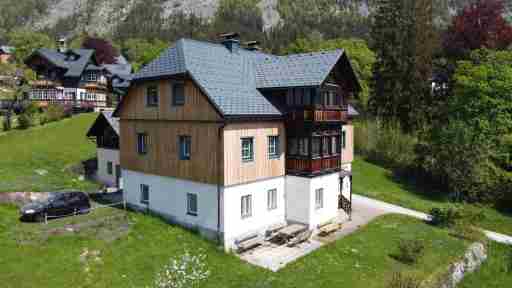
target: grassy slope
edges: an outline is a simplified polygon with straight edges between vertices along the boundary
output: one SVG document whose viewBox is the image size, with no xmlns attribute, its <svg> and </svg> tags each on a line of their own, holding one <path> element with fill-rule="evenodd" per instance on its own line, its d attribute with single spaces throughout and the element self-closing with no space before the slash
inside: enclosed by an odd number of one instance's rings
<svg viewBox="0 0 512 288">
<path fill-rule="evenodd" d="M 391 171 L 358 158 L 354 163 L 353 171 L 354 177 L 353 189 L 354 193 L 366 196 L 428 213 L 433 207 L 442 207 L 450 205 L 449 202 L 442 199 L 429 198 L 417 190 L 414 186 L 400 183 L 393 179 Z M 512 215 L 507 215 L 491 208 L 482 208 L 485 214 L 485 220 L 478 224 L 483 228 L 510 235 L 512 235 Z"/>
<path fill-rule="evenodd" d="M 81 182 L 76 179 L 77 175 L 72 174 L 67 168 L 82 161 L 95 156 L 95 145 L 86 138 L 85 133 L 98 114 L 85 114 L 43 126 L 37 126 L 27 130 L 16 130 L 0 135 L 0 192 L 27 191 L 45 191 L 65 189 L 82 189 L 87 190 L 96 188 L 96 185 L 89 182 Z M 38 169 L 48 170 L 48 174 L 42 176 L 36 173 Z"/>
<path fill-rule="evenodd" d="M 110 243 L 101 241 L 94 234 L 78 236 L 51 236 L 48 241 L 40 245 L 16 245 L 16 233 L 27 230 L 18 228 L 20 224 L 16 219 L 16 208 L 8 206 L 0 206 L 0 244 L 1 250 L 0 265 L 1 269 L 0 282 L 5 288 L 46 287 L 144 287 L 151 285 L 154 275 L 171 257 L 182 254 L 185 248 L 194 253 L 200 251 L 207 255 L 207 261 L 211 276 L 201 287 L 350 287 L 372 288 L 384 287 L 394 271 L 405 270 L 423 278 L 447 266 L 448 262 L 461 255 L 465 249 L 466 243 L 449 236 L 447 231 L 436 229 L 417 220 L 401 216 L 391 215 L 380 218 L 360 231 L 314 252 L 294 263 L 277 273 L 272 273 L 245 263 L 219 249 L 215 245 L 179 228 L 171 226 L 157 219 L 139 214 L 130 213 L 129 217 L 134 224 L 130 233 L 125 237 Z M 426 254 L 416 266 L 410 266 L 399 263 L 389 255 L 395 251 L 401 235 L 424 239 L 427 243 Z M 93 262 L 90 273 L 85 272 L 85 267 L 79 257 L 84 248 L 101 251 L 101 261 Z M 28 229 L 38 229 L 36 224 Z"/>
<path fill-rule="evenodd" d="M 466 277 L 462 283 L 457 287 L 461 288 L 479 288 L 483 287 L 490 288 L 495 288 L 510 287 L 512 280 L 512 247 L 490 242 L 489 251 L 490 257 L 486 263 L 484 263 L 480 270 Z"/>
</svg>

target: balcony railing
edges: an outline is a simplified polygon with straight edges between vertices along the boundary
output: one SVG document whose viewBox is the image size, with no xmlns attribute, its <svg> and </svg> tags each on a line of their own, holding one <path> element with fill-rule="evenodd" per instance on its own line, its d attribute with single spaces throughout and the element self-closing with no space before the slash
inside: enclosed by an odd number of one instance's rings
<svg viewBox="0 0 512 288">
<path fill-rule="evenodd" d="M 40 79 L 42 80 L 38 80 L 30 81 L 29 84 L 30 86 L 35 87 L 58 87 L 62 86 L 62 83 L 59 81 L 50 80 L 44 79 Z"/>
<path fill-rule="evenodd" d="M 348 113 L 346 109 L 336 110 L 307 109 L 302 110 L 290 111 L 288 114 L 288 120 L 299 121 L 304 121 L 325 122 L 329 122 L 346 121 L 347 119 Z"/>
<path fill-rule="evenodd" d="M 323 172 L 327 172 L 335 170 L 341 169 L 341 158 L 338 154 L 334 156 L 332 156 L 315 159 L 300 159 L 288 158 L 286 161 L 286 167 L 287 171 L 295 173 L 304 174 L 318 174 Z"/>
</svg>

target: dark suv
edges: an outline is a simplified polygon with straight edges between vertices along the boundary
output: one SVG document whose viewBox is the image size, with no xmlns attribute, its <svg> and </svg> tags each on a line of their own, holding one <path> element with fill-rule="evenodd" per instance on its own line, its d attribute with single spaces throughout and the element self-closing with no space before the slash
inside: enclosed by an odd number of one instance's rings
<svg viewBox="0 0 512 288">
<path fill-rule="evenodd" d="M 41 200 L 25 205 L 20 209 L 21 219 L 23 221 L 31 221 L 42 222 L 46 215 L 51 219 L 71 215 L 88 213 L 91 207 L 88 195 L 82 192 L 65 192 L 59 193 L 55 192 L 49 194 L 47 199 Z"/>
</svg>

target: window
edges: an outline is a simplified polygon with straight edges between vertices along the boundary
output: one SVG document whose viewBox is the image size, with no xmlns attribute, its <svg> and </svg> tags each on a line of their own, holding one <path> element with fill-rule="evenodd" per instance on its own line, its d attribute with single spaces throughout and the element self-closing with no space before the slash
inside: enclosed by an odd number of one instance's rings
<svg viewBox="0 0 512 288">
<path fill-rule="evenodd" d="M 268 210 L 272 210 L 277 209 L 277 189 L 272 189 L 267 191 L 267 204 Z"/>
<path fill-rule="evenodd" d="M 322 188 L 315 190 L 315 207 L 317 210 L 323 208 L 323 188 Z"/>
<path fill-rule="evenodd" d="M 322 146 L 322 154 L 327 156 L 328 155 L 330 154 L 330 137 L 323 137 Z"/>
<path fill-rule="evenodd" d="M 139 201 L 143 204 L 149 204 L 149 185 L 143 184 L 141 184 L 140 187 L 141 197 L 141 201 Z"/>
<path fill-rule="evenodd" d="M 244 219 L 252 216 L 252 195 L 246 195 L 241 198 L 241 217 Z"/>
<path fill-rule="evenodd" d="M 331 145 L 332 150 L 332 154 L 340 154 L 341 152 L 340 137 L 336 136 L 333 136 L 332 139 L 332 147 Z"/>
<path fill-rule="evenodd" d="M 243 138 L 241 139 L 242 143 L 242 161 L 245 162 L 250 162 L 254 160 L 253 140 L 253 138 Z"/>
<path fill-rule="evenodd" d="M 342 149 L 346 149 L 346 131 L 342 131 L 341 137 L 341 141 Z"/>
<path fill-rule="evenodd" d="M 305 106 L 307 106 L 311 105 L 311 94 L 312 96 L 311 90 L 313 89 L 304 89 L 304 101 L 303 101 Z"/>
<path fill-rule="evenodd" d="M 179 146 L 180 160 L 190 160 L 191 154 L 191 137 L 189 136 L 179 136 Z"/>
<path fill-rule="evenodd" d="M 313 102 L 314 105 L 318 105 L 322 104 L 321 101 L 321 95 L 318 90 L 313 88 L 314 89 L 311 89 L 312 96 Z"/>
<path fill-rule="evenodd" d="M 138 133 L 137 136 L 137 150 L 138 154 L 143 155 L 147 154 L 148 142 L 149 138 L 147 134 L 143 133 Z"/>
<path fill-rule="evenodd" d="M 279 140 L 279 136 L 269 136 L 268 139 L 268 155 L 269 159 L 277 159 L 280 157 Z"/>
<path fill-rule="evenodd" d="M 113 175 L 113 163 L 111 162 L 107 162 L 107 172 L 109 175 Z"/>
<path fill-rule="evenodd" d="M 94 72 L 91 71 L 86 74 L 87 76 L 86 80 L 89 82 L 96 82 L 98 77 L 97 78 L 97 74 L 98 73 Z"/>
<path fill-rule="evenodd" d="M 173 90 L 172 105 L 175 106 L 183 106 L 185 103 L 185 87 L 183 83 L 175 83 L 174 82 L 172 92 Z"/>
<path fill-rule="evenodd" d="M 309 143 L 308 138 L 300 138 L 299 141 L 299 152 L 301 156 L 308 156 L 309 154 Z"/>
<path fill-rule="evenodd" d="M 313 157 L 317 157 L 320 156 L 321 142 L 321 138 L 319 137 L 314 137 L 312 140 L 312 155 Z"/>
<path fill-rule="evenodd" d="M 188 193 L 187 196 L 187 214 L 193 216 L 197 216 L 198 214 L 197 195 L 195 194 Z"/>
<path fill-rule="evenodd" d="M 154 107 L 158 106 L 158 87 L 155 85 L 151 85 L 146 88 L 146 106 L 149 107 Z"/>
</svg>

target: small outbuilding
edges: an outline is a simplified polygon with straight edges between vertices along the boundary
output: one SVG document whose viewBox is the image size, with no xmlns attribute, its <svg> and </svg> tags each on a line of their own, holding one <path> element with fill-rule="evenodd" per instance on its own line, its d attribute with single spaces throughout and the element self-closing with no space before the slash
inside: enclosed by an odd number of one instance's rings
<svg viewBox="0 0 512 288">
<path fill-rule="evenodd" d="M 97 148 L 97 170 L 94 177 L 100 182 L 110 187 L 117 187 L 122 188 L 122 176 L 120 164 L 119 149 L 119 118 L 112 117 L 112 112 L 101 112 L 87 133 L 87 137 L 96 142 Z"/>
</svg>

